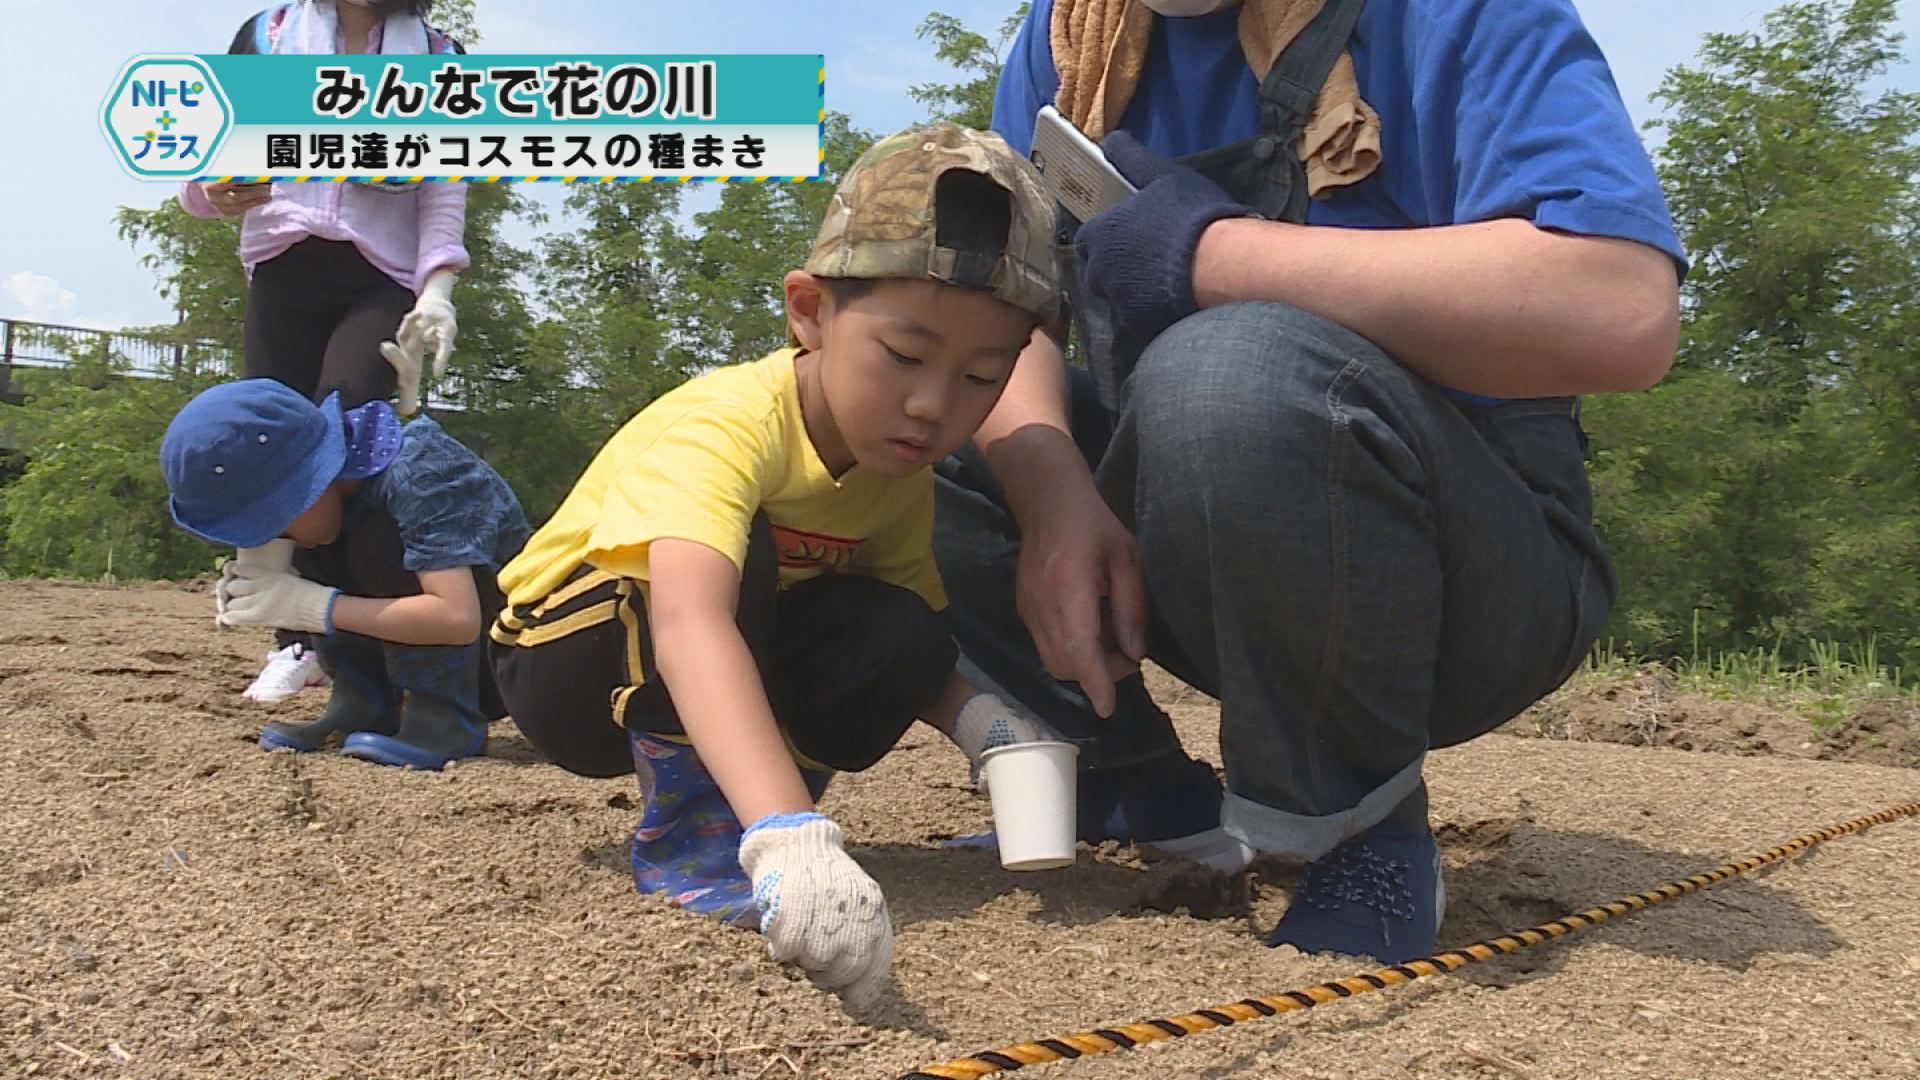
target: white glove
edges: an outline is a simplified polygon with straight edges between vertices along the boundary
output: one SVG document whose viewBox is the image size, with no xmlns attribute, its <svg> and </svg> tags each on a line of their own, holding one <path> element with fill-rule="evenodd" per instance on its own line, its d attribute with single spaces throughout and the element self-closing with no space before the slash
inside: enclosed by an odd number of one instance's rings
<svg viewBox="0 0 1920 1080">
<path fill-rule="evenodd" d="M 982 692 L 967 700 L 957 715 L 950 738 L 968 757 L 976 787 L 983 792 L 988 789 L 981 768 L 981 757 L 987 750 L 1016 743 L 1055 740 L 1058 735 L 1015 713 L 995 695 Z"/>
<path fill-rule="evenodd" d="M 216 626 L 221 629 L 229 629 L 225 621 L 229 600 L 230 602 L 229 587 L 239 569 L 234 561 L 230 560 L 222 568 L 221 575 L 214 588 L 216 604 Z"/>
<path fill-rule="evenodd" d="M 456 275 L 450 270 L 440 270 L 429 277 L 422 287 L 414 307 L 401 321 L 394 341 L 382 342 L 381 354 L 395 370 L 400 416 L 411 416 L 418 408 L 418 394 L 425 351 L 430 347 L 434 352 L 433 376 L 437 379 L 443 376 L 458 330 L 455 308 L 450 299 Z"/>
<path fill-rule="evenodd" d="M 215 588 L 216 606 L 216 625 L 227 629 L 220 617 L 224 615 L 230 598 L 227 588 L 240 568 L 288 571 L 291 566 L 296 542 L 286 538 L 277 538 L 259 546 L 237 549 L 234 556 L 223 567 L 220 579 Z"/>
<path fill-rule="evenodd" d="M 807 970 L 819 985 L 839 992 L 851 1007 L 859 1008 L 873 999 L 889 978 L 894 952 L 894 937 L 889 911 L 879 886 L 844 850 L 840 826 L 817 812 L 771 815 L 747 829 L 740 850 L 740 862 L 753 883 L 755 898 L 762 912 L 762 933 L 768 938 L 770 954 L 775 960 L 794 963 Z"/>
<path fill-rule="evenodd" d="M 332 609 L 340 590 L 302 579 L 294 573 L 236 565 L 229 563 L 217 588 L 218 622 L 225 626 L 256 626 L 305 632 L 326 633 L 332 630 Z"/>
</svg>

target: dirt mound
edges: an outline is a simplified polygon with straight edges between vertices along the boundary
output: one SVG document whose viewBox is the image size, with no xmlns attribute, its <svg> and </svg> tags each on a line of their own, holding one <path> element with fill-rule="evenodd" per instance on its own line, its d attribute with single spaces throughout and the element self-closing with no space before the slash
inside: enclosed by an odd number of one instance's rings
<svg viewBox="0 0 1920 1080">
<path fill-rule="evenodd" d="M 6 583 L 0 589 L 0 1072 L 7 1077 L 887 1077 L 978 1049 L 1227 1002 L 1353 973 L 1361 964 L 1263 947 L 1294 870 L 1267 860 L 1233 881 L 1117 846 L 1087 851 L 1065 872 L 1007 874 L 989 852 L 941 849 L 941 839 L 984 829 L 989 815 L 955 751 L 922 730 L 872 772 L 838 779 L 826 802 L 885 891 L 899 932 L 896 988 L 860 1017 L 766 957 L 758 935 L 709 925 L 632 891 L 624 848 L 636 816 L 632 781 L 582 781 L 543 764 L 504 723 L 487 758 L 437 774 L 399 773 L 329 755 L 266 754 L 252 742 L 266 711 L 238 698 L 269 645 L 265 634 L 215 633 L 204 593 Z M 1515 1078 L 1920 1076 L 1920 821 L 1833 841 L 1808 859 L 1501 961 L 1287 1018 L 1038 1071 L 1041 1077 L 1194 1078 L 1260 1077 Z M 1653 886 L 1844 818 L 1920 797 L 1912 771 L 1782 756 L 1744 758 L 1588 742 L 1494 737 L 1432 756 L 1429 774 L 1451 898 L 1442 943 L 1454 945 Z M 1204 698 L 1158 682 L 1190 747 L 1215 760 L 1216 713 Z M 322 702 L 309 692 L 280 711 L 311 716 Z"/>
<path fill-rule="evenodd" d="M 1521 736 L 1661 747 L 1748 756 L 1769 755 L 1911 767 L 1920 765 L 1920 708 L 1909 701 L 1870 700 L 1840 715 L 1805 716 L 1786 708 L 1725 700 L 1681 690 L 1667 672 L 1647 671 L 1628 679 L 1582 680 L 1556 693 L 1507 725 L 1503 730 Z"/>
</svg>

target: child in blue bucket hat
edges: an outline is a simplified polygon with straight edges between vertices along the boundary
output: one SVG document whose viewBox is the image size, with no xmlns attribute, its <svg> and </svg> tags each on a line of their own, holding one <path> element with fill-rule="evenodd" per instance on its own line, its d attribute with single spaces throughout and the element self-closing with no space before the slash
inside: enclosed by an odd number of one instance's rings
<svg viewBox="0 0 1920 1080">
<path fill-rule="evenodd" d="M 258 740 L 264 748 L 313 752 L 340 737 L 345 754 L 391 766 L 432 769 L 485 752 L 487 723 L 503 714 L 485 657 L 482 635 L 503 604 L 495 575 L 524 545 L 530 531 L 523 510 L 503 478 L 424 414 L 404 423 L 383 400 L 343 410 L 337 392 L 317 404 L 276 380 L 257 378 L 223 384 L 199 394 L 174 417 L 160 450 L 173 518 L 182 528 L 215 544 L 249 550 L 283 540 L 295 547 L 291 569 L 229 562 L 217 588 L 218 621 L 223 627 L 250 626 L 309 632 L 334 689 L 322 716 L 308 723 L 269 722 Z"/>
</svg>

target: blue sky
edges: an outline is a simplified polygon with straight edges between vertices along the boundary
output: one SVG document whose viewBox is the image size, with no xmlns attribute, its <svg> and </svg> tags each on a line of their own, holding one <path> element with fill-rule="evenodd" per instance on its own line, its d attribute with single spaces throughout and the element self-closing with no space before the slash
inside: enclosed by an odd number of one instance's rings
<svg viewBox="0 0 1920 1080">
<path fill-rule="evenodd" d="M 168 187 L 128 179 L 113 163 L 97 127 L 99 101 L 124 60 L 140 52 L 223 52 L 234 31 L 265 0 L 0 0 L 0 124 L 13 164 L 0 172 L 0 315 L 105 327 L 165 322 L 173 315 L 139 256 L 116 235 L 111 218 L 119 205 L 153 206 L 168 196 Z M 732 0 L 686 4 L 597 0 L 478 0 L 483 49 L 524 52 L 819 52 L 827 55 L 829 104 L 870 130 L 891 130 L 923 115 L 906 93 L 909 85 L 946 79 L 913 29 L 929 10 L 942 10 L 981 30 L 998 25 L 1018 0 Z M 1756 28 L 1770 4 L 1760 0 L 1574 0 L 1610 60 L 1629 108 L 1642 121 L 1656 114 L 1647 100 L 1667 68 L 1691 60 L 1704 32 Z M 72 164 L 58 174 L 21 164 L 21 147 Z M 1912 5 L 1902 4 L 1900 20 L 1910 37 L 1920 26 Z M 1901 85 L 1914 85 L 1912 66 L 1895 74 Z M 543 202 L 557 201 L 553 186 L 540 186 Z M 728 30 L 716 29 L 717 10 L 725 10 Z"/>
</svg>

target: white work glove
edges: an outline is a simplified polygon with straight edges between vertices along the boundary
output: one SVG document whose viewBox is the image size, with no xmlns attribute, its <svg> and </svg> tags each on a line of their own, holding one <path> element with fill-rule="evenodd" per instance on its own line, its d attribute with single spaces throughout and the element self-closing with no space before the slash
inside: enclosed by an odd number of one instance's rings
<svg viewBox="0 0 1920 1080">
<path fill-rule="evenodd" d="M 215 623 L 217 628 L 223 630 L 230 629 L 225 622 L 229 597 L 228 588 L 237 573 L 235 563 L 230 560 L 222 567 L 220 579 L 215 583 L 216 618 Z"/>
<path fill-rule="evenodd" d="M 290 569 L 296 542 L 286 538 L 278 538 L 258 546 L 237 549 L 235 555 L 224 565 L 220 580 L 216 585 L 216 625 L 223 629 L 227 628 L 221 618 L 226 612 L 228 597 L 227 587 L 239 569 L 258 569 L 286 571 Z"/>
<path fill-rule="evenodd" d="M 982 692 L 967 700 L 957 715 L 953 730 L 949 737 L 968 757 L 976 787 L 983 792 L 987 789 L 981 769 L 981 757 L 988 750 L 1015 743 L 1056 740 L 1058 735 L 1015 713 L 994 694 Z"/>
<path fill-rule="evenodd" d="M 228 563 L 216 592 L 219 624 L 225 626 L 254 626 L 306 632 L 326 633 L 332 630 L 332 607 L 340 592 L 330 587 L 307 581 L 292 573 Z"/>
<path fill-rule="evenodd" d="M 225 618 L 231 598 L 230 587 L 243 571 L 252 571 L 259 568 L 253 567 L 235 557 L 223 565 L 220 577 L 215 586 L 216 610 L 216 625 L 221 629 L 232 629 L 226 623 Z"/>
<path fill-rule="evenodd" d="M 840 993 L 850 1007 L 859 1008 L 872 1000 L 889 978 L 894 952 L 894 933 L 881 887 L 843 850 L 843 836 L 838 824 L 816 812 L 771 815 L 758 821 L 744 833 L 739 859 L 752 883 L 771 957 L 805 968 L 817 984 Z"/>
<path fill-rule="evenodd" d="M 430 347 L 434 352 L 433 375 L 437 379 L 443 376 L 459 328 L 451 298 L 455 275 L 451 270 L 440 270 L 429 277 L 420 290 L 415 306 L 400 322 L 395 341 L 382 342 L 381 354 L 395 370 L 400 416 L 411 416 L 418 410 L 423 358 Z"/>
</svg>

